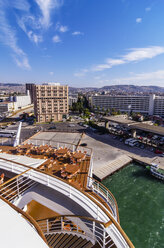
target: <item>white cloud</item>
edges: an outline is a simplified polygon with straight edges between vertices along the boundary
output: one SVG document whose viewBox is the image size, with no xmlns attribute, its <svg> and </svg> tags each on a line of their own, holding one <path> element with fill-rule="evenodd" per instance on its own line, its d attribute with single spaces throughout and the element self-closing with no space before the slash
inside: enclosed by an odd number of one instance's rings
<svg viewBox="0 0 164 248">
<path fill-rule="evenodd" d="M 148 59 L 152 58 L 156 56 L 164 53 L 164 47 L 156 46 L 150 46 L 152 47 L 143 48 L 139 48 L 129 49 L 133 52 L 131 52 L 127 54 L 122 57 L 125 62 L 127 61 L 128 62 L 136 62 L 144 59 Z"/>
<path fill-rule="evenodd" d="M 40 35 L 35 34 L 33 31 L 29 31 L 27 34 L 30 40 L 37 44 L 37 43 L 42 42 L 42 36 Z"/>
<path fill-rule="evenodd" d="M 29 64 L 28 59 L 25 54 L 23 54 L 20 56 L 16 55 L 18 56 L 13 56 L 18 67 L 19 66 L 21 68 L 25 69 L 29 69 L 27 70 L 31 69 L 30 65 Z"/>
<path fill-rule="evenodd" d="M 86 69 L 83 69 L 79 72 L 74 73 L 74 76 L 77 77 L 81 77 L 85 76 L 85 74 L 90 70 Z"/>
<path fill-rule="evenodd" d="M 62 24 L 59 28 L 59 32 L 64 33 L 68 31 L 68 27 L 66 26 L 62 26 Z"/>
<path fill-rule="evenodd" d="M 54 75 L 54 72 L 53 73 L 52 71 L 48 73 L 52 76 Z"/>
<path fill-rule="evenodd" d="M 27 56 L 24 51 L 20 48 L 19 47 L 17 43 L 17 39 L 16 34 L 12 27 L 9 25 L 5 16 L 5 14 L 2 8 L 0 10 L 0 38 L 1 42 L 2 42 L 12 50 L 14 59 L 17 65 L 22 68 L 26 69 L 30 69 L 30 67 Z"/>
<path fill-rule="evenodd" d="M 71 34 L 74 36 L 84 35 L 85 34 L 79 31 L 76 31 Z"/>
<path fill-rule="evenodd" d="M 112 82 L 117 83 L 127 84 L 130 83 L 136 84 L 140 84 L 142 85 L 146 83 L 148 85 L 153 84 L 153 85 L 157 84 L 163 86 L 164 78 L 164 70 L 158 70 L 158 71 L 147 73 L 134 74 L 132 77 L 118 78 L 112 79 Z"/>
<path fill-rule="evenodd" d="M 136 18 L 136 23 L 141 23 L 142 22 L 142 18 Z"/>
<path fill-rule="evenodd" d="M 28 19 L 26 18 L 19 19 L 17 16 L 17 22 L 19 26 L 25 33 L 31 41 L 37 44 L 40 42 L 44 41 L 43 40 L 42 36 L 38 34 L 34 33 L 34 31 L 30 30 L 28 31 L 26 27 L 26 20 L 28 23 L 29 17 Z M 32 20 L 31 17 L 30 20 Z"/>
<path fill-rule="evenodd" d="M 54 43 L 60 43 L 61 41 L 60 37 L 57 35 L 55 35 L 52 40 L 53 40 Z"/>
<path fill-rule="evenodd" d="M 113 66 L 117 66 L 122 64 L 126 64 L 132 62 L 138 62 L 145 59 L 150 59 L 156 56 L 164 53 L 164 47 L 156 46 L 150 46 L 152 47 L 142 48 L 136 48 L 130 49 L 129 48 L 130 52 L 122 56 L 121 55 L 119 59 L 113 59 L 111 58 L 107 59 L 105 64 L 100 64 L 91 68 L 91 71 L 103 71 L 103 70 L 112 68 Z"/>
<path fill-rule="evenodd" d="M 11 6 L 19 10 L 28 11 L 29 11 L 30 7 L 29 2 L 25 0 L 15 0 L 10 2 L 10 6 Z"/>
<path fill-rule="evenodd" d="M 112 67 L 112 66 L 116 66 L 119 65 L 124 64 L 124 59 L 108 59 L 106 60 L 108 64 Z"/>
<path fill-rule="evenodd" d="M 147 12 L 151 11 L 151 7 L 146 7 L 148 8 L 145 8 L 146 13 Z"/>
<path fill-rule="evenodd" d="M 40 20 L 41 24 L 42 22 L 43 27 L 48 28 L 50 25 L 50 15 L 52 10 L 55 9 L 59 8 L 62 5 L 63 1 L 61 0 L 35 0 L 39 7 L 42 13 L 42 18 Z"/>
<path fill-rule="evenodd" d="M 93 66 L 91 70 L 92 71 L 102 71 L 106 69 L 110 69 L 111 67 L 111 65 L 109 64 L 100 64 L 96 66 Z"/>
</svg>

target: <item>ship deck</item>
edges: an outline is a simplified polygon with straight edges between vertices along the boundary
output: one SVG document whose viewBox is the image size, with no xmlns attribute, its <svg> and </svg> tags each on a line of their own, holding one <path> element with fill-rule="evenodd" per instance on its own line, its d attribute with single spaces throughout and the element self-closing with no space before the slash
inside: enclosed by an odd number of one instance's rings
<svg viewBox="0 0 164 248">
<path fill-rule="evenodd" d="M 21 156 L 30 157 L 36 159 L 44 159 L 44 162 L 35 169 L 40 171 L 45 174 L 53 176 L 65 181 L 79 190 L 87 194 L 89 198 L 95 200 L 97 205 L 104 208 L 104 212 L 106 212 L 107 216 L 109 211 L 112 215 L 112 210 L 104 198 L 100 195 L 87 187 L 87 183 L 90 166 L 90 161 L 91 157 L 84 152 L 84 153 L 80 151 L 76 150 L 75 152 L 70 151 L 67 147 L 62 147 L 55 149 L 50 146 L 46 145 L 37 147 L 31 144 L 24 144 L 17 147 L 0 146 L 1 153 L 9 154 L 15 156 Z M 118 206 L 117 209 L 117 221 L 119 222 Z M 29 166 L 24 166 L 28 169 L 34 169 Z M 23 166 L 25 164 L 17 163 L 19 162 L 14 162 Z M 2 160 L 11 161 L 3 158 Z M 117 207 L 117 203 L 115 202 L 115 203 Z M 13 163 L 13 159 L 12 162 Z"/>
</svg>

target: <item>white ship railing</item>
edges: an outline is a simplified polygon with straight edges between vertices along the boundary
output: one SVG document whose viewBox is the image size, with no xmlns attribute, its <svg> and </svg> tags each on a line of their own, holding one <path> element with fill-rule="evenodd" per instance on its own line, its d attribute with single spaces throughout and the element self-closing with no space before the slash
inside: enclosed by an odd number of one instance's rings
<svg viewBox="0 0 164 248">
<path fill-rule="evenodd" d="M 95 179 L 88 176 L 88 181 L 89 183 L 88 188 L 90 189 L 102 198 L 108 205 L 112 211 L 112 213 L 116 220 L 119 222 L 119 218 L 118 207 L 115 197 L 113 195 L 105 186 Z"/>
<path fill-rule="evenodd" d="M 73 152 L 77 149 L 82 152 L 87 152 L 85 153 L 89 156 L 91 156 L 92 152 L 92 149 L 88 147 L 81 146 L 75 145 L 77 144 L 69 143 L 67 141 L 67 143 L 59 141 L 57 141 L 38 139 L 33 138 L 31 139 L 25 140 L 21 139 L 21 143 L 28 144 L 32 144 L 36 146 L 45 145 L 51 146 L 52 147 L 58 149 L 61 147 L 63 148 L 66 147 L 71 151 Z"/>
<path fill-rule="evenodd" d="M 11 179 L 0 185 L 0 196 L 12 203 L 22 195 L 23 195 L 23 193 L 37 185 L 37 183 L 29 178 L 30 176 L 30 170 L 32 169 L 29 169 L 24 172 L 18 175 Z"/>
<path fill-rule="evenodd" d="M 79 236 L 92 242 L 93 245 L 97 243 L 103 248 L 111 248 L 115 245 L 111 238 L 110 237 L 106 232 L 105 223 L 96 220 L 92 218 L 82 216 L 68 215 L 60 215 L 62 216 L 57 216 L 47 219 L 45 219 L 37 221 L 41 229 L 44 234 L 50 234 L 52 235 L 58 233 L 62 233 L 66 234 L 66 233 Z"/>
<path fill-rule="evenodd" d="M 133 247 L 132 243 L 131 242 L 126 235 L 118 223 L 108 209 L 86 193 L 86 192 L 82 191 L 78 189 L 74 186 L 63 180 L 54 176 L 41 171 L 37 169 L 34 169 L 24 165 L 22 165 L 19 163 L 2 158 L 0 158 L 0 168 L 19 174 L 22 173 L 22 177 L 23 176 L 34 181 L 47 186 L 61 193 L 67 197 L 68 197 L 74 201 L 87 211 L 94 219 L 107 223 L 106 231 L 111 238 L 114 242 L 117 247 Z M 26 170 L 28 169 L 30 168 L 30 170 Z M 23 170 L 24 174 L 22 171 Z"/>
</svg>

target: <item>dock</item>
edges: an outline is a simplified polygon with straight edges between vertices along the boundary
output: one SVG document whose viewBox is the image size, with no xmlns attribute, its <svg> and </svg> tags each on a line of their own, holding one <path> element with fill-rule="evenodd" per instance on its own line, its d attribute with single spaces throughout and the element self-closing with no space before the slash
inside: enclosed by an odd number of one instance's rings
<svg viewBox="0 0 164 248">
<path fill-rule="evenodd" d="M 116 159 L 112 161 L 110 161 L 110 163 L 100 167 L 93 171 L 94 176 L 97 176 L 95 177 L 102 181 L 104 179 L 110 175 L 114 173 L 124 167 L 128 164 L 134 160 L 132 158 L 128 156 L 123 154 L 123 155 L 120 156 Z"/>
</svg>

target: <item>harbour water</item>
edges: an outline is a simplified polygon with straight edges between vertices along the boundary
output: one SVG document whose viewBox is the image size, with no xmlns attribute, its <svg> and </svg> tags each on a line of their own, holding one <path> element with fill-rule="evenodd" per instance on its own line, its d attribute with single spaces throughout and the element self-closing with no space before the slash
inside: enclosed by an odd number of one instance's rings
<svg viewBox="0 0 164 248">
<path fill-rule="evenodd" d="M 104 180 L 103 183 L 114 195 L 117 201 L 119 209 L 120 219 L 120 223 L 123 229 L 131 240 L 136 248 L 164 248 L 164 183 L 150 175 L 148 171 L 143 167 L 136 164 L 132 163 L 113 175 Z"/>
</svg>

